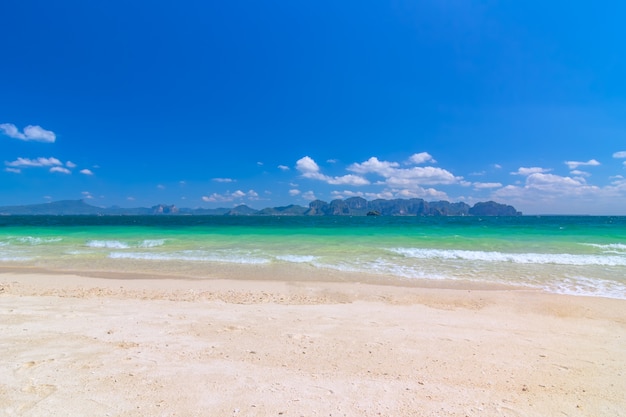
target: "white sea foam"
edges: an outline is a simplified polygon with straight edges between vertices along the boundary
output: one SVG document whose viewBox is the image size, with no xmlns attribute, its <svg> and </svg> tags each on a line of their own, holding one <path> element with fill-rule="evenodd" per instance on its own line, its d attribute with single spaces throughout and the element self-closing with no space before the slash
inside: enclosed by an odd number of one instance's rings
<svg viewBox="0 0 626 417">
<path fill-rule="evenodd" d="M 91 240 L 86 242 L 86 246 L 94 248 L 100 248 L 121 249 L 127 249 L 131 246 L 126 243 L 115 240 Z"/>
<path fill-rule="evenodd" d="M 626 244 L 617 243 L 613 244 L 600 244 L 586 243 L 582 245 L 594 247 L 600 249 L 604 252 L 607 253 L 622 254 L 626 254 Z"/>
<path fill-rule="evenodd" d="M 141 248 L 150 248 L 162 246 L 165 244 L 165 239 L 148 239 L 133 244 L 120 241 L 116 240 L 91 240 L 85 243 L 87 247 L 98 248 L 118 249 Z"/>
<path fill-rule="evenodd" d="M 426 259 L 463 260 L 489 262 L 505 262 L 523 264 L 545 264 L 568 265 L 577 265 L 626 266 L 626 257 L 618 256 L 574 254 L 528 253 L 506 253 L 494 251 L 445 250 L 439 249 L 407 248 L 391 248 L 390 251 L 409 258 Z"/>
<path fill-rule="evenodd" d="M 545 285 L 543 289 L 549 292 L 561 294 L 584 296 L 591 296 L 612 298 L 621 299 L 626 299 L 626 285 L 620 282 L 576 276 L 578 277 L 565 278 L 557 282 L 553 282 Z"/>
<path fill-rule="evenodd" d="M 7 253 L 0 253 L 0 262 L 15 262 L 30 261 L 34 258 L 22 256 L 16 256 L 9 252 Z"/>
<path fill-rule="evenodd" d="M 63 239 L 59 237 L 57 238 L 42 238 L 36 237 L 27 236 L 23 237 L 20 237 L 16 239 L 18 242 L 30 245 L 40 245 L 42 244 L 58 242 L 62 240 Z"/>
<path fill-rule="evenodd" d="M 313 262 L 318 258 L 314 256 L 302 255 L 280 255 L 275 257 L 277 258 L 275 259 L 287 262 L 298 263 L 311 263 Z"/>
<path fill-rule="evenodd" d="M 147 260 L 158 261 L 180 261 L 203 262 L 235 263 L 238 264 L 265 264 L 270 262 L 269 259 L 247 254 L 227 253 L 211 253 L 199 251 L 184 251 L 180 252 L 159 253 L 143 252 L 113 252 L 109 254 L 109 258 L 116 259 Z"/>
<path fill-rule="evenodd" d="M 378 259 L 373 261 L 356 260 L 352 262 L 326 263 L 322 262 L 312 262 L 312 265 L 318 268 L 334 270 L 342 272 L 357 273 L 364 273 L 380 275 L 386 275 L 404 278 L 431 279 L 437 280 L 450 279 L 455 279 L 454 277 L 446 276 L 434 272 L 430 273 L 415 267 L 395 264 L 382 259 Z"/>
</svg>

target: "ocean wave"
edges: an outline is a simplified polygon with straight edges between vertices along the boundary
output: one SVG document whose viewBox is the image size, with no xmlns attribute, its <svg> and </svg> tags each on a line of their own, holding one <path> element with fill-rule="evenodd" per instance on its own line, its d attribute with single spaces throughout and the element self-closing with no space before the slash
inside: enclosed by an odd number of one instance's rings
<svg viewBox="0 0 626 417">
<path fill-rule="evenodd" d="M 20 237 L 15 239 L 17 242 L 33 246 L 40 245 L 48 243 L 52 243 L 61 241 L 63 239 L 59 237 L 51 238 L 43 238 L 28 236 L 23 236 L 25 237 Z"/>
<path fill-rule="evenodd" d="M 139 243 L 138 247 L 143 248 L 150 248 L 162 246 L 165 244 L 165 239 L 149 239 L 143 241 Z"/>
<path fill-rule="evenodd" d="M 182 252 L 159 253 L 141 252 L 113 252 L 109 254 L 109 258 L 116 259 L 144 260 L 159 261 L 181 261 L 204 262 L 234 263 L 239 264 L 266 264 L 271 262 L 266 258 L 245 254 L 230 253 L 226 254 L 214 253 L 209 253 L 198 251 L 184 251 Z"/>
<path fill-rule="evenodd" d="M 619 243 L 611 244 L 601 244 L 585 243 L 582 245 L 594 247 L 600 249 L 605 253 L 624 254 L 626 254 L 626 244 Z"/>
<path fill-rule="evenodd" d="M 494 251 L 445 250 L 439 249 L 407 248 L 392 248 L 388 251 L 410 258 L 425 259 L 462 260 L 490 262 L 505 262 L 523 264 L 541 264 L 574 265 L 581 266 L 590 265 L 613 266 L 626 266 L 626 257 L 615 256 L 586 255 L 559 253 L 561 254 L 541 253 L 506 253 Z"/>
<path fill-rule="evenodd" d="M 126 243 L 120 241 L 114 240 L 92 240 L 88 241 L 84 244 L 88 247 L 97 248 L 124 249 L 128 249 L 131 246 Z"/>
<path fill-rule="evenodd" d="M 137 243 L 128 243 L 116 240 L 93 240 L 87 241 L 85 245 L 88 247 L 95 248 L 120 249 L 139 248 L 150 248 L 162 246 L 166 243 L 164 239 L 148 239 Z"/>
</svg>

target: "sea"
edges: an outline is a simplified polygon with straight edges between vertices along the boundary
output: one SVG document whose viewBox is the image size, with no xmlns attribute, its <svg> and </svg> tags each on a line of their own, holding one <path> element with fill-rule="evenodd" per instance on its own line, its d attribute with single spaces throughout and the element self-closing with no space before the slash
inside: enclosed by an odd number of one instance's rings
<svg viewBox="0 0 626 417">
<path fill-rule="evenodd" d="M 124 273 L 165 272 L 199 279 L 210 278 L 218 266 L 297 266 L 313 272 L 350 272 L 349 276 L 371 275 L 393 284 L 410 281 L 431 283 L 472 282 L 481 285 L 502 285 L 534 289 L 553 293 L 626 299 L 626 217 L 592 216 L 444 217 L 250 216 L 0 216 L 0 270 L 31 267 L 55 271 L 94 272 L 111 270 Z"/>
</svg>

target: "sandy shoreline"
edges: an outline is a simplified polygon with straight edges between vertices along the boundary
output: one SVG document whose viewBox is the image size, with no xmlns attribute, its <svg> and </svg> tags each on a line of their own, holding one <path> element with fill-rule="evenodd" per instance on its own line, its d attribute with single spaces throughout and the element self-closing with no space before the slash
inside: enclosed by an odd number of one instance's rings
<svg viewBox="0 0 626 417">
<path fill-rule="evenodd" d="M 0 272 L 0 349 L 0 415 L 14 416 L 202 416 L 329 416 L 620 416 L 626 413 L 626 300 L 551 295 L 535 291 L 405 287 L 352 282 L 242 280 L 122 279 L 41 273 Z"/>
</svg>

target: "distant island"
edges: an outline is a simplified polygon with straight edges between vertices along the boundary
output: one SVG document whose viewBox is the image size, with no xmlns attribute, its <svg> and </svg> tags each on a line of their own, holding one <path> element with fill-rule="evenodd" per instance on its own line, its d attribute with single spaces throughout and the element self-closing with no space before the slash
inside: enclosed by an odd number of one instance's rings
<svg viewBox="0 0 626 417">
<path fill-rule="evenodd" d="M 259 210 L 253 209 L 246 205 L 241 205 L 231 208 L 203 209 L 179 208 L 173 205 L 165 205 L 161 204 L 148 208 L 97 207 L 89 204 L 83 200 L 68 200 L 39 204 L 0 207 L 0 215 L 98 215 L 102 216 L 165 215 L 270 216 L 519 216 L 523 215 L 512 206 L 498 203 L 491 201 L 475 203 L 474 207 L 462 202 L 454 203 L 443 201 L 428 202 L 420 198 L 387 200 L 379 199 L 369 201 L 359 197 L 352 197 L 344 200 L 338 199 L 328 202 L 317 200 L 311 202 L 308 207 L 294 205 L 266 208 Z"/>
</svg>

